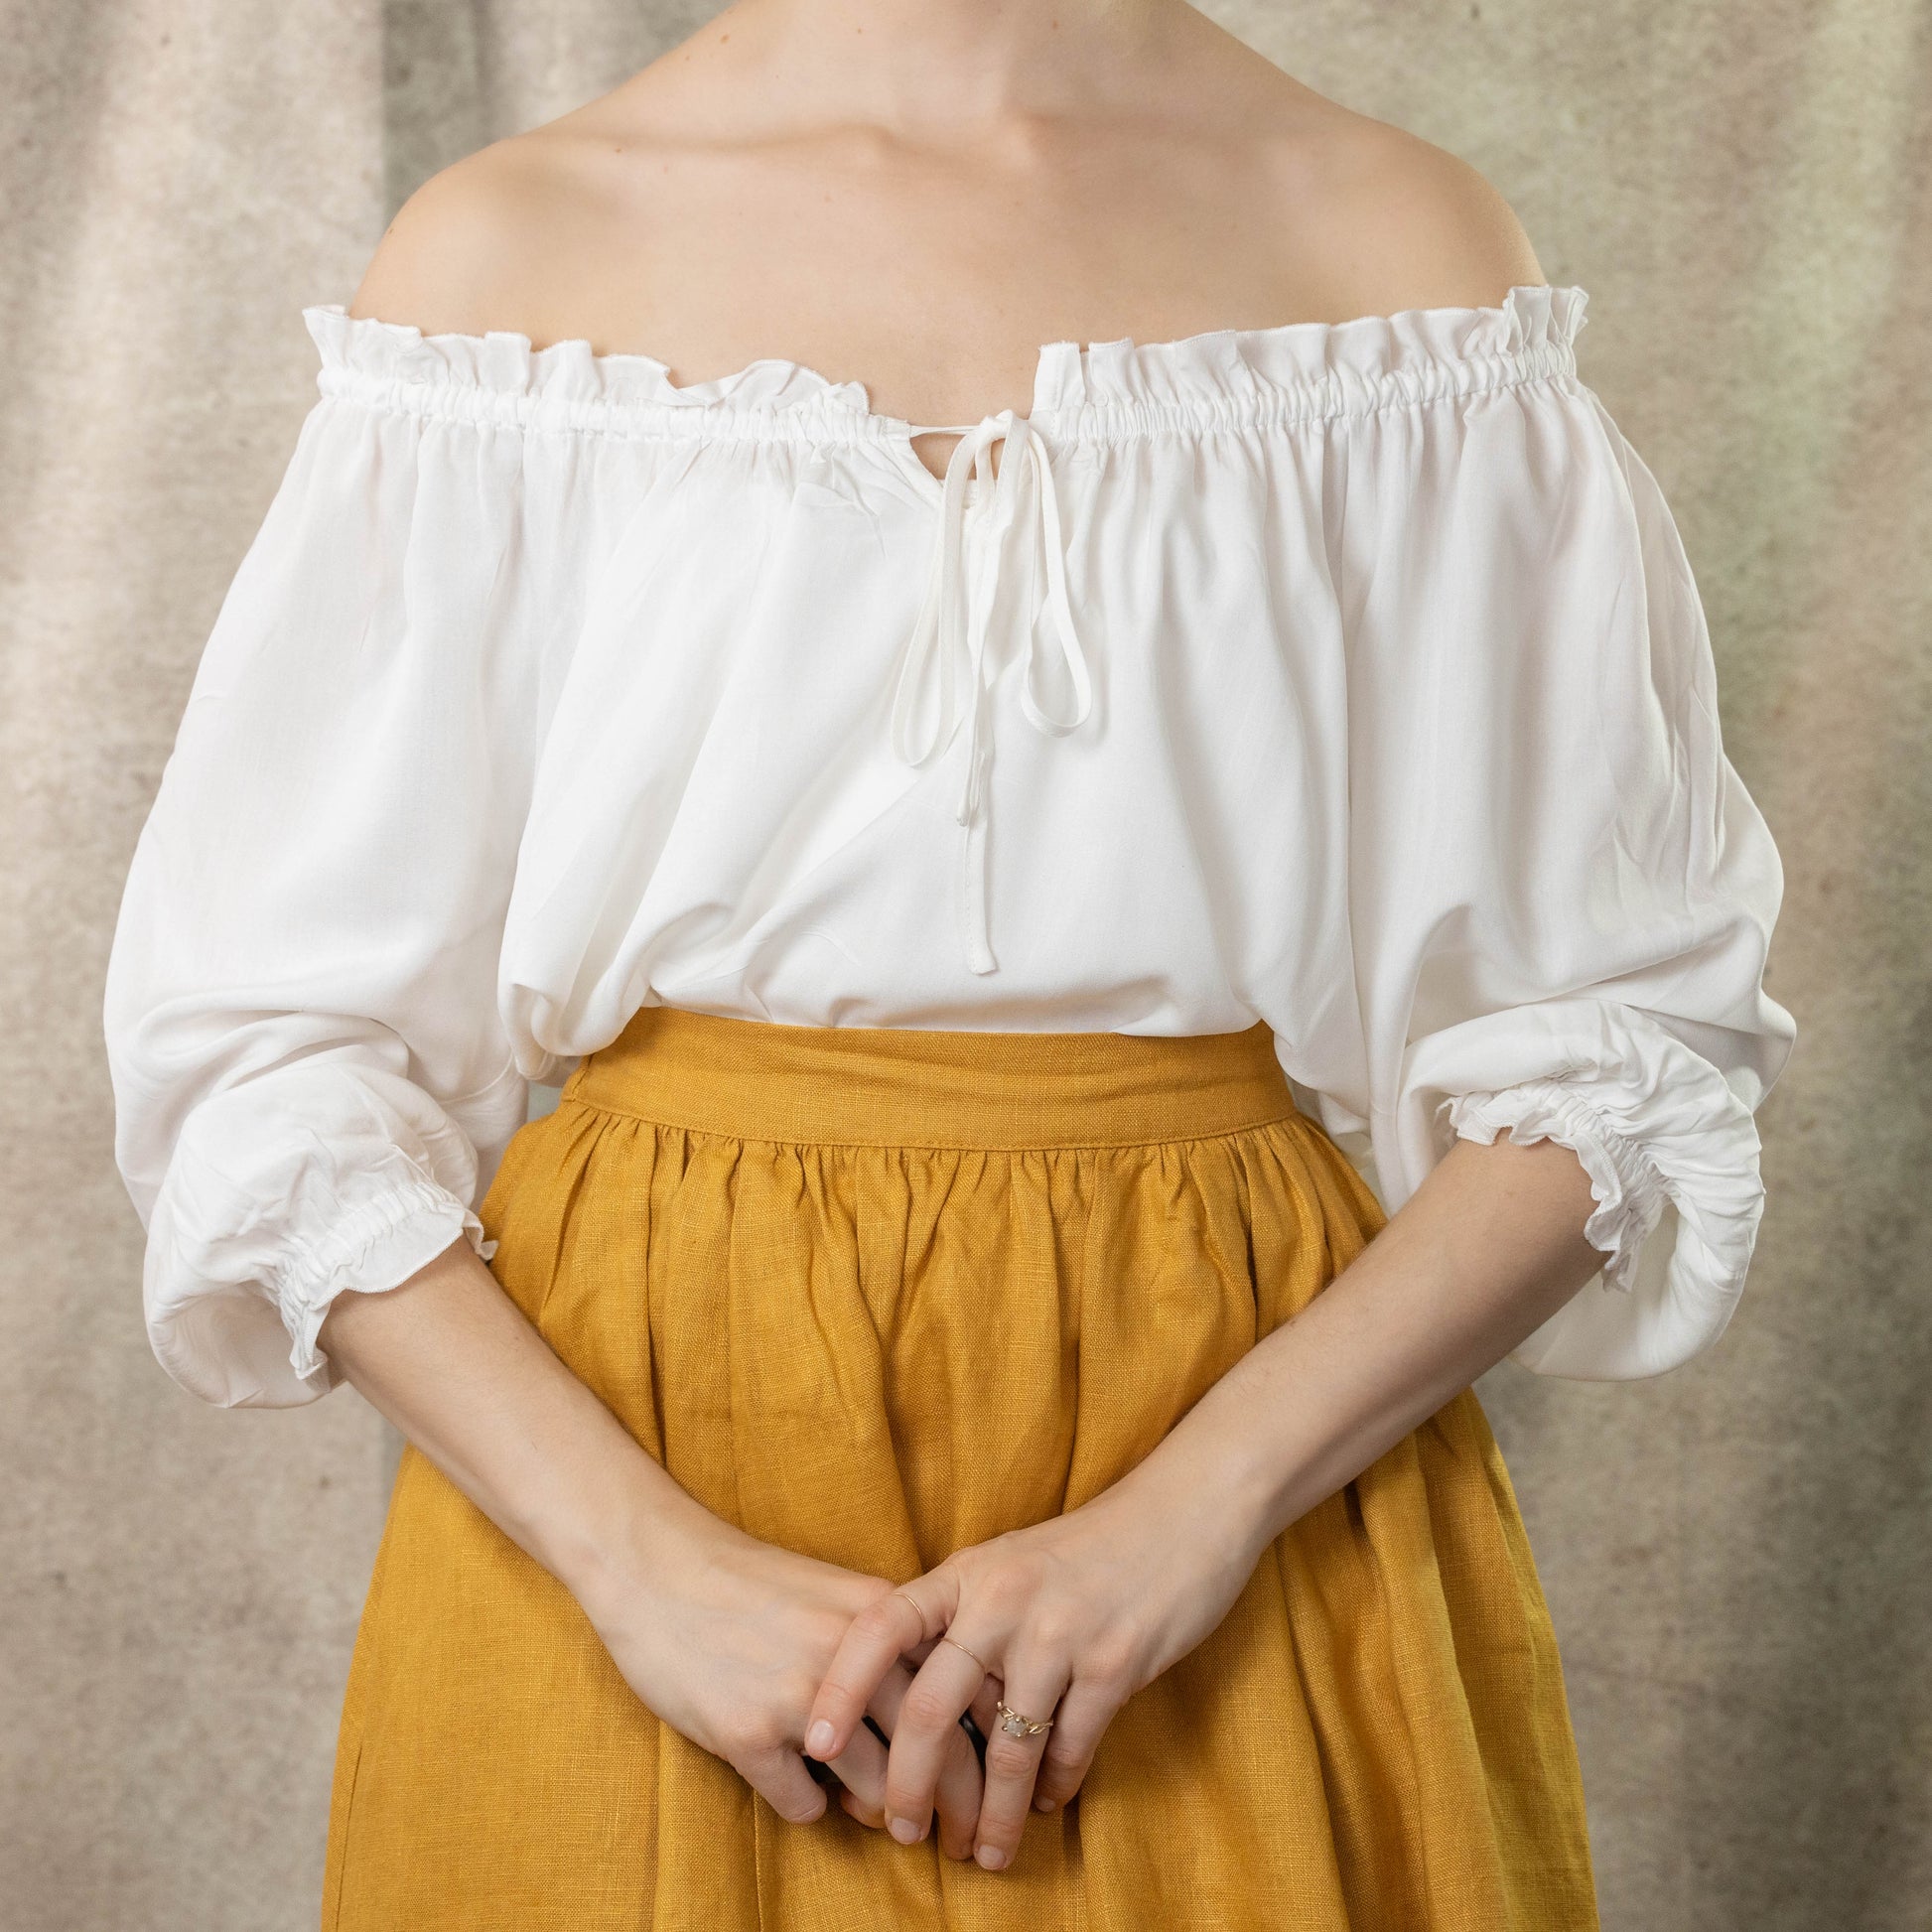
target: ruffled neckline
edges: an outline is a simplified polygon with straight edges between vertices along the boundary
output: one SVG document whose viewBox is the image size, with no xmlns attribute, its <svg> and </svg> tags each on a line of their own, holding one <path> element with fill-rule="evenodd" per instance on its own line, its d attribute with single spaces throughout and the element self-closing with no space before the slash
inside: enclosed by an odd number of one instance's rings
<svg viewBox="0 0 1932 1932">
<path fill-rule="evenodd" d="M 802 363 L 776 355 L 760 357 L 728 374 L 688 384 L 673 381 L 669 363 L 639 351 L 596 352 L 586 339 L 566 339 L 537 349 L 527 334 L 509 331 L 425 334 L 417 325 L 348 316 L 343 303 L 308 306 L 302 313 L 324 367 L 379 380 L 476 389 L 560 403 L 666 406 L 705 411 L 765 411 L 805 405 L 833 406 L 871 414 L 867 389 L 857 381 L 834 381 Z"/>
<path fill-rule="evenodd" d="M 1574 344 L 1586 320 L 1587 292 L 1578 284 L 1513 286 L 1499 305 L 1417 308 L 1336 322 L 1307 321 L 1251 329 L 1221 328 L 1168 341 L 1053 342 L 1037 350 L 1031 414 L 1035 423 L 1071 434 L 1213 423 L 1264 416 L 1332 415 L 1574 368 Z M 301 310 L 321 361 L 320 388 L 447 414 L 631 433 L 721 430 L 733 434 L 906 435 L 919 427 L 874 410 L 866 383 L 832 378 L 791 357 L 763 355 L 727 374 L 689 383 L 675 382 L 668 362 L 638 351 L 596 352 L 586 339 L 566 339 L 539 348 L 519 331 L 425 333 L 416 325 L 348 315 L 343 303 L 326 303 Z"/>
<path fill-rule="evenodd" d="M 1336 322 L 1307 321 L 1254 329 L 1225 328 L 1167 342 L 1138 343 L 1132 337 L 1088 345 L 1058 343 L 1043 347 L 1035 405 L 1059 412 L 1088 405 L 1180 404 L 1208 395 L 1224 399 L 1339 388 L 1364 395 L 1402 377 L 1481 372 L 1557 350 L 1570 351 L 1584 323 L 1588 297 L 1580 285 L 1513 286 L 1500 305 L 1418 308 Z"/>
</svg>

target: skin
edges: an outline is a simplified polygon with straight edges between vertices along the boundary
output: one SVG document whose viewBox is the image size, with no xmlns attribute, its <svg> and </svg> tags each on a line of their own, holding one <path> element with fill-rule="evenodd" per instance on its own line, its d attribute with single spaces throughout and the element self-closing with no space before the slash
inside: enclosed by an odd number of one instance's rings
<svg viewBox="0 0 1932 1932">
<path fill-rule="evenodd" d="M 1494 188 L 1458 157 L 1319 96 L 1175 0 L 1060 0 L 1056 7 L 970 0 L 745 0 L 614 90 L 550 124 L 489 146 L 427 182 L 395 217 L 350 305 L 350 313 L 468 335 L 495 329 L 656 356 L 687 384 L 777 354 L 865 387 L 873 409 L 918 426 L 1030 408 L 1039 345 L 1498 303 L 1512 285 L 1545 280 L 1516 218 Z M 1581 1236 L 1593 1202 L 1583 1167 L 1566 1146 L 1457 1142 L 1354 1263 L 1217 1382 L 1142 1464 L 1080 1509 L 962 1551 L 900 1587 L 758 1541 L 697 1504 L 554 1354 L 464 1240 L 395 1289 L 339 1296 L 319 1339 L 347 1379 L 505 1532 L 570 1587 L 638 1697 L 667 1724 L 732 1764 L 787 1821 L 809 1824 L 829 1803 L 803 1759 L 808 1727 L 851 1816 L 997 1869 L 1010 1862 L 1030 1810 L 1072 1798 L 1118 1706 L 1216 1628 L 1273 1539 L 1500 1360 L 1597 1273 L 1603 1257 Z M 1023 1740 L 997 1729 L 997 1696 L 1054 1725 Z M 937 475 L 955 438 L 920 434 L 913 448 Z M 958 1718 L 969 1709 L 989 1738 L 983 1772 Z"/>
</svg>

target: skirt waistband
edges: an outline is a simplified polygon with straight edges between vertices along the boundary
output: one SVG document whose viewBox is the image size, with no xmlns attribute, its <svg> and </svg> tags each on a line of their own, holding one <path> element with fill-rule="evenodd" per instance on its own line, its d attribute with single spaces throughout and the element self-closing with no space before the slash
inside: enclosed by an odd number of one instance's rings
<svg viewBox="0 0 1932 1932">
<path fill-rule="evenodd" d="M 639 1009 L 616 1040 L 582 1058 L 564 1084 L 562 1099 L 658 1123 L 743 1139 L 827 1143 L 993 1148 L 1126 1145 L 1220 1135 L 1292 1117 L 1298 1112 L 1266 1022 L 1238 1032 L 1185 1035 L 797 1026 L 652 1004 Z"/>
</svg>

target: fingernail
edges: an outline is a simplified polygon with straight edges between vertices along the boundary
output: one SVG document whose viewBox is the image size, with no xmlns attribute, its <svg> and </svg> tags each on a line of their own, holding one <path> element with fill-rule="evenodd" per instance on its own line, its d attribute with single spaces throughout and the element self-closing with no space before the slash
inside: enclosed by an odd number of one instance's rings
<svg viewBox="0 0 1932 1932">
<path fill-rule="evenodd" d="M 976 1856 L 981 1866 L 991 1870 L 1003 1868 L 1007 1862 L 1007 1854 L 1003 1849 L 990 1845 L 979 1846 Z"/>
<path fill-rule="evenodd" d="M 1051 1797 L 1042 1794 L 1035 1798 L 1035 1808 L 1042 1812 L 1050 1812 L 1054 1807 L 1054 1801 Z"/>
<path fill-rule="evenodd" d="M 918 1827 L 911 1820 L 899 1817 L 892 1817 L 889 1828 L 896 1840 L 903 1844 L 910 1844 L 916 1842 L 920 1835 Z"/>
<path fill-rule="evenodd" d="M 833 1743 L 834 1729 L 828 1720 L 818 1720 L 811 1725 L 807 1735 L 806 1746 L 808 1753 L 815 1756 L 822 1756 Z"/>
</svg>

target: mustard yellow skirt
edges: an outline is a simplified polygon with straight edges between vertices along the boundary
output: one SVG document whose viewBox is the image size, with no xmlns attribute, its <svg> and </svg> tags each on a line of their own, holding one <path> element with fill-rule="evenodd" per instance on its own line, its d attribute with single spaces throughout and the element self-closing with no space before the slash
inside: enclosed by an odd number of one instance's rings
<svg viewBox="0 0 1932 1932">
<path fill-rule="evenodd" d="M 1554 1633 L 1504 1461 L 1470 1388 L 1277 1539 L 1220 1627 L 1119 1711 L 1074 1801 L 1029 1818 L 1015 1863 L 997 1873 L 862 1825 L 834 1803 L 811 1825 L 787 1824 L 729 1766 L 657 1720 L 627 1687 L 573 1598 L 414 1449 L 405 1449 L 354 1648 L 342 1719 L 326 1858 L 324 1932 L 1581 1932 L 1597 1924 L 1581 1781 Z M 518 1131 L 482 1206 L 499 1282 L 563 1359 L 697 1499 L 763 1540 L 901 1583 L 965 1546 L 1074 1507 L 1126 1473 L 1257 1339 L 1306 1306 L 1384 1224 L 1374 1194 L 1318 1125 L 1297 1110 L 1267 1030 L 1189 1036 L 791 1027 L 647 1006 L 613 1044 L 579 1062 L 555 1111 Z"/>
</svg>

